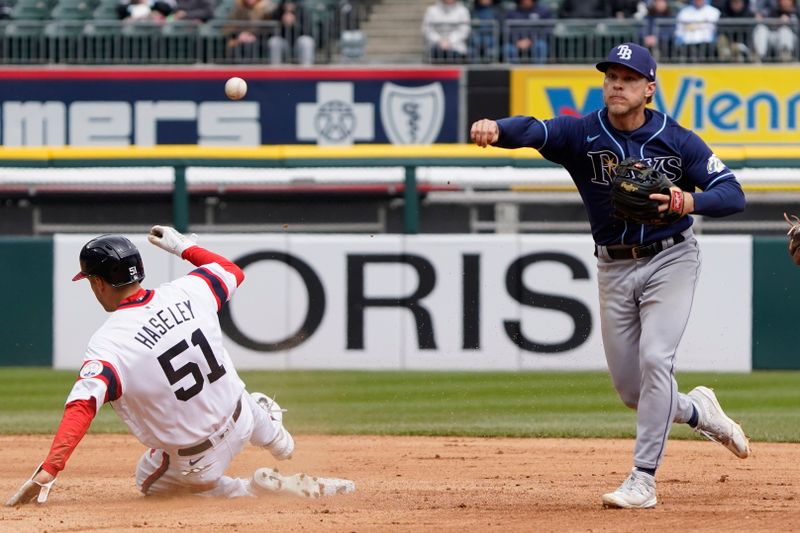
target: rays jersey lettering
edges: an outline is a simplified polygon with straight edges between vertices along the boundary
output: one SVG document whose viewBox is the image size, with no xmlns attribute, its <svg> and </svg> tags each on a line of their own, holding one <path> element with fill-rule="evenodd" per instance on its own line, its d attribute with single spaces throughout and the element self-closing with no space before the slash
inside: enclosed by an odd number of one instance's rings
<svg viewBox="0 0 800 533">
<path fill-rule="evenodd" d="M 616 167 L 620 162 L 617 155 L 612 150 L 601 150 L 599 151 L 591 151 L 586 154 L 592 162 L 592 182 L 601 185 L 609 186 Z"/>
<path fill-rule="evenodd" d="M 222 343 L 222 334 L 217 315 L 220 305 L 230 298 L 237 286 L 235 276 L 213 262 L 187 275 L 148 291 L 138 300 L 121 305 L 90 339 L 82 369 L 66 402 L 94 397 L 98 411 L 104 402 L 111 402 L 116 412 L 140 441 L 151 448 L 173 450 L 197 443 L 218 429 L 219 423 L 231 415 L 244 387 Z"/>
<path fill-rule="evenodd" d="M 645 124 L 633 131 L 618 131 L 611 126 L 605 108 L 582 117 L 562 116 L 547 120 L 519 116 L 499 120 L 500 137 L 496 146 L 508 148 L 531 147 L 537 149 L 544 158 L 564 167 L 570 174 L 584 202 L 595 242 L 599 244 L 637 244 L 666 238 L 691 226 L 691 216 L 685 216 L 669 227 L 640 225 L 613 218 L 609 190 L 614 169 L 622 160 L 631 157 L 645 160 L 665 175 L 676 185 L 686 191 L 706 190 L 712 187 L 720 188 L 719 204 L 724 204 L 725 195 L 739 196 L 742 190 L 733 174 L 699 137 L 663 113 L 649 108 L 645 109 Z M 714 216 L 713 210 L 707 214 Z"/>
<path fill-rule="evenodd" d="M 612 150 L 589 151 L 586 156 L 592 161 L 592 182 L 600 185 L 609 186 L 616 167 L 620 162 L 619 158 Z M 661 157 L 645 158 L 644 161 L 664 175 L 674 183 L 679 183 L 683 175 L 681 158 L 677 156 L 663 156 Z"/>
</svg>

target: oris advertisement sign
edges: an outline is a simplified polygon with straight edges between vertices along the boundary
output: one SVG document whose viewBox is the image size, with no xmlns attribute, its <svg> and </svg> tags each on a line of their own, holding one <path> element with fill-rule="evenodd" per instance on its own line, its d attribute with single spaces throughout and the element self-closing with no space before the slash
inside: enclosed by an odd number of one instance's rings
<svg viewBox="0 0 800 533">
<path fill-rule="evenodd" d="M 591 237 L 566 235 L 403 236 L 399 235 L 269 235 L 205 235 L 200 244 L 234 260 L 246 272 L 246 280 L 219 315 L 227 348 L 238 367 L 254 369 L 446 369 L 479 370 L 605 369 L 600 329 L 595 263 Z M 751 367 L 751 245 L 748 237 L 702 236 L 705 275 L 701 276 L 691 318 L 678 354 L 677 370 L 749 371 Z M 54 365 L 59 368 L 78 368 L 88 340 L 106 317 L 86 283 L 69 281 L 78 268 L 78 252 L 91 235 L 58 235 L 55 239 Z M 194 268 L 147 243 L 144 237 L 131 236 L 142 252 L 146 273 L 145 288 L 154 288 Z"/>
<path fill-rule="evenodd" d="M 249 146 L 302 143 L 345 147 L 357 143 L 427 144 L 458 142 L 459 70 L 449 69 L 348 70 L 344 69 L 246 70 L 89 69 L 78 68 L 66 70 L 0 70 L 0 143 L 5 146 L 151 146 L 165 144 L 183 144 L 213 146 Z M 245 99 L 230 102 L 224 94 L 224 82 L 231 76 L 243 77 L 249 85 Z"/>
</svg>

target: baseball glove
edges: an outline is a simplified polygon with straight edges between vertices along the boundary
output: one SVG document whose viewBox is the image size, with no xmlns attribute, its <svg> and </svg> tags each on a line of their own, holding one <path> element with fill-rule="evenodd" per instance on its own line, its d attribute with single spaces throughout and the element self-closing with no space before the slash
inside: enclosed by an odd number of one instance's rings
<svg viewBox="0 0 800 533">
<path fill-rule="evenodd" d="M 670 225 L 682 217 L 684 206 L 684 200 L 683 191 L 676 188 L 672 189 L 674 185 L 666 176 L 648 165 L 645 161 L 630 158 L 623 161 L 616 167 L 611 184 L 611 193 L 613 216 L 633 223 L 652 225 Z M 663 194 L 670 197 L 668 210 L 660 212 L 658 209 L 660 202 L 650 199 L 650 194 Z"/>
<path fill-rule="evenodd" d="M 796 264 L 800 265 L 800 219 L 795 215 L 790 216 L 784 213 L 784 218 L 790 227 L 787 233 L 789 237 L 788 250 L 789 254 L 793 259 Z"/>
</svg>

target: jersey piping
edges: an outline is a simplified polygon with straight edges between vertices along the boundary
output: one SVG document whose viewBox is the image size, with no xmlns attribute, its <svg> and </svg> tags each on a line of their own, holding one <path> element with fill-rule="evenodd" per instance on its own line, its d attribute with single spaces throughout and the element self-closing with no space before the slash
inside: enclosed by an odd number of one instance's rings
<svg viewBox="0 0 800 533">
<path fill-rule="evenodd" d="M 195 276 L 201 278 L 206 282 L 215 298 L 217 305 L 217 309 L 219 310 L 224 302 L 226 302 L 228 298 L 228 293 L 224 283 L 221 279 L 207 269 L 201 267 L 189 273 L 189 275 Z"/>
</svg>

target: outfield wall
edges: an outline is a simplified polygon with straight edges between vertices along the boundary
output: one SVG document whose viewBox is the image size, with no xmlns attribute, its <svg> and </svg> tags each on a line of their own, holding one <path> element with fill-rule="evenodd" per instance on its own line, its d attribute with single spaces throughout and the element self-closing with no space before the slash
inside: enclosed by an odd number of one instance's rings
<svg viewBox="0 0 800 533">
<path fill-rule="evenodd" d="M 238 367 L 272 369 L 338 368 L 359 369 L 567 370 L 604 368 L 598 321 L 596 274 L 589 235 L 490 235 L 446 236 L 265 234 L 204 236 L 202 244 L 244 264 L 248 280 L 222 315 L 227 346 Z M 678 355 L 679 370 L 732 371 L 800 367 L 789 338 L 800 287 L 800 273 L 786 255 L 784 239 L 700 235 L 704 264 L 691 319 Z M 0 239 L 0 255 L 4 264 L 3 293 L 13 298 L 2 312 L 3 346 L 0 361 L 3 365 L 33 364 L 76 369 L 90 335 L 106 318 L 85 284 L 68 281 L 77 269 L 77 253 L 89 235 L 58 235 L 52 240 Z M 147 270 L 146 286 L 153 287 L 187 271 L 191 267 L 138 239 Z M 5 266 L 32 256 L 31 247 L 37 250 L 23 270 Z M 50 273 L 51 287 L 42 271 Z"/>
</svg>

